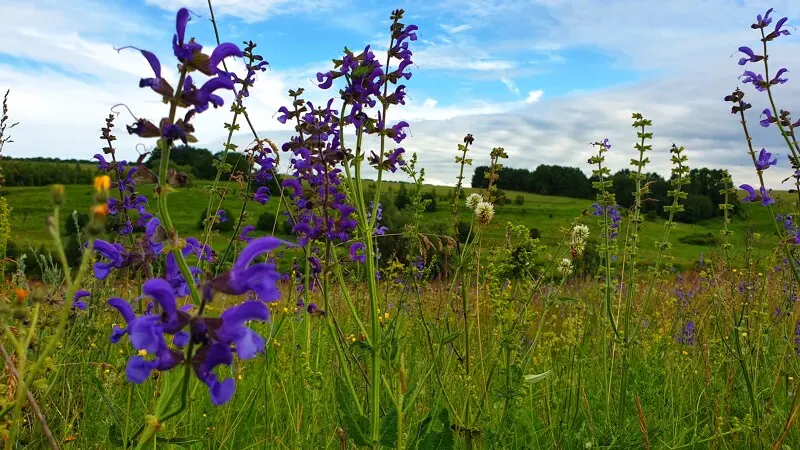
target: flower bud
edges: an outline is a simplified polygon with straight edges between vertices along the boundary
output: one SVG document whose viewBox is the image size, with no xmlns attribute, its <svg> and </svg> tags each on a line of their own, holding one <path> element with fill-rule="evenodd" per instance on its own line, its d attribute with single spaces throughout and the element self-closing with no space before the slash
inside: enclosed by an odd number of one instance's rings
<svg viewBox="0 0 800 450">
<path fill-rule="evenodd" d="M 64 186 L 61 184 L 54 184 L 51 188 L 51 200 L 54 206 L 58 206 L 59 207 L 63 205 L 65 196 L 64 193 Z"/>
</svg>

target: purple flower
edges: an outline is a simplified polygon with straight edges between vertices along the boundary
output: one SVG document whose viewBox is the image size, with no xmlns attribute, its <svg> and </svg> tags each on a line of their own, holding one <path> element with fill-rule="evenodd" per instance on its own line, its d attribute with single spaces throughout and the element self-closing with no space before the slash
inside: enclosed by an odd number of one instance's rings
<svg viewBox="0 0 800 450">
<path fill-rule="evenodd" d="M 773 159 L 770 161 L 772 154 L 768 152 L 763 148 L 760 152 L 757 160 L 755 164 L 758 171 L 763 171 L 769 168 L 769 166 L 773 166 L 777 164 L 777 159 Z"/>
<path fill-rule="evenodd" d="M 350 261 L 357 261 L 362 263 L 366 263 L 366 255 L 357 253 L 362 252 L 367 248 L 363 242 L 356 242 L 351 245 L 349 250 L 350 256 Z"/>
<path fill-rule="evenodd" d="M 227 212 L 224 210 L 219 210 L 216 212 L 216 216 L 218 220 L 220 223 L 224 223 L 227 222 Z"/>
<path fill-rule="evenodd" d="M 277 283 L 280 279 L 280 275 L 274 264 L 266 263 L 259 263 L 251 264 L 256 258 L 277 248 L 285 242 L 274 237 L 268 236 L 252 240 L 239 255 L 230 271 L 223 274 L 211 281 L 217 291 L 233 295 L 241 295 L 248 291 L 254 291 L 262 302 L 272 302 L 280 299 L 280 290 Z"/>
<path fill-rule="evenodd" d="M 754 188 L 751 185 L 747 184 L 743 184 L 739 186 L 739 187 L 747 192 L 749 194 L 748 195 L 740 201 L 744 202 L 747 202 L 756 201 L 758 198 Z"/>
<path fill-rule="evenodd" d="M 753 50 L 746 46 L 741 46 L 743 47 L 739 47 L 739 51 L 745 54 L 748 57 L 744 58 L 744 57 L 739 59 L 738 64 L 742 66 L 749 62 L 755 63 L 760 61 L 764 59 L 764 56 L 754 54 Z"/>
<path fill-rule="evenodd" d="M 677 342 L 683 345 L 693 345 L 696 343 L 695 328 L 693 321 L 688 321 L 683 325 L 681 330 L 676 338 Z"/>
<path fill-rule="evenodd" d="M 253 198 L 259 203 L 263 205 L 269 201 L 270 196 L 270 192 L 268 188 L 264 186 L 258 188 Z"/>
<path fill-rule="evenodd" d="M 118 343 L 122 336 L 128 334 L 134 349 L 146 351 L 145 355 L 135 355 L 130 358 L 126 370 L 127 378 L 134 383 L 143 383 L 154 370 L 168 371 L 187 359 L 182 351 L 169 348 L 166 336 L 172 336 L 172 343 L 180 349 L 191 341 L 200 346 L 190 362 L 197 377 L 208 386 L 212 402 L 217 406 L 229 401 L 235 390 L 235 383 L 233 379 L 220 380 L 214 373 L 214 368 L 220 365 L 232 365 L 234 352 L 242 359 L 249 359 L 264 351 L 265 344 L 262 337 L 245 325 L 251 320 L 268 321 L 270 312 L 264 303 L 250 300 L 226 309 L 219 318 L 193 317 L 188 312 L 191 305 L 178 309 L 172 286 L 163 279 L 150 279 L 142 287 L 144 294 L 154 299 L 161 306 L 161 314 L 148 313 L 137 317 L 129 303 L 119 298 L 112 298 L 107 303 L 119 311 L 126 323 L 125 329 L 115 326 L 111 336 L 111 343 Z M 213 298 L 213 290 L 207 294 Z M 190 332 L 184 330 L 189 325 Z"/>
<path fill-rule="evenodd" d="M 766 90 L 768 85 L 765 81 L 762 75 L 748 70 L 749 71 L 745 71 L 741 77 L 745 77 L 741 81 L 746 84 L 752 84 L 757 90 L 762 92 Z"/>
<path fill-rule="evenodd" d="M 771 85 L 782 84 L 786 83 L 788 80 L 788 78 L 781 78 L 781 75 L 788 72 L 788 69 L 784 68 L 780 68 L 776 74 L 770 82 Z"/>
<path fill-rule="evenodd" d="M 239 236 L 239 240 L 247 242 L 250 242 L 254 239 L 247 236 L 249 233 L 255 230 L 255 226 L 251 225 L 246 225 L 242 230 Z"/>
<path fill-rule="evenodd" d="M 761 202 L 763 206 L 767 206 L 775 203 L 775 200 L 769 196 L 769 194 L 766 190 L 764 186 L 763 185 L 760 189 L 761 197 Z"/>
<path fill-rule="evenodd" d="M 772 17 L 769 17 L 773 10 L 773 8 L 768 9 L 763 17 L 759 14 L 757 15 L 757 19 L 756 23 L 752 24 L 751 27 L 753 29 L 760 29 L 764 28 L 769 25 L 772 21 Z"/>
<path fill-rule="evenodd" d="M 87 308 L 87 304 L 83 301 L 81 299 L 88 297 L 92 295 L 90 291 L 83 289 L 79 289 L 81 290 L 76 291 L 73 297 L 73 307 L 80 310 L 84 310 Z"/>
<path fill-rule="evenodd" d="M 770 126 L 770 124 L 776 122 L 776 120 L 772 114 L 771 109 L 767 108 L 766 108 L 762 111 L 762 115 L 766 115 L 766 118 L 760 120 L 760 124 L 761 126 L 766 128 Z"/>
<path fill-rule="evenodd" d="M 769 41 L 773 40 L 782 35 L 790 35 L 790 31 L 782 29 L 783 25 L 787 22 L 788 18 L 784 17 L 780 19 L 777 22 L 774 30 L 764 38 L 765 41 Z"/>
<path fill-rule="evenodd" d="M 94 250 L 109 262 L 97 261 L 93 267 L 95 277 L 100 280 L 105 280 L 108 276 L 112 268 L 120 269 L 126 266 L 127 260 L 127 255 L 123 246 L 117 243 L 111 244 L 98 238 L 94 243 Z"/>
</svg>

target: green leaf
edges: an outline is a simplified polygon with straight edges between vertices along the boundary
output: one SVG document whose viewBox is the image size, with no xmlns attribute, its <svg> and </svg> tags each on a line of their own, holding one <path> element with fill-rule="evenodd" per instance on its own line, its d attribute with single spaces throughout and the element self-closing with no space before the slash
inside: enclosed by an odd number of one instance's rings
<svg viewBox="0 0 800 450">
<path fill-rule="evenodd" d="M 539 374 L 524 375 L 524 379 L 525 381 L 532 384 L 540 381 L 544 379 L 549 375 L 551 371 L 549 370 L 543 373 Z"/>
<path fill-rule="evenodd" d="M 108 440 L 113 446 L 118 447 L 123 447 L 123 440 L 121 432 L 119 428 L 114 422 L 108 427 Z"/>
<path fill-rule="evenodd" d="M 388 410 L 386 415 L 383 419 L 380 426 L 381 432 L 380 445 L 391 448 L 396 446 L 398 436 L 398 432 L 397 428 L 398 424 L 398 413 L 397 408 L 393 407 Z"/>
<path fill-rule="evenodd" d="M 365 431 L 369 429 L 369 422 L 367 418 L 359 413 L 354 400 L 344 381 L 341 377 L 336 377 L 336 388 L 335 392 L 341 418 L 348 437 L 352 439 L 355 444 L 359 446 L 365 446 L 369 445 L 369 441 L 366 436 Z"/>
<path fill-rule="evenodd" d="M 453 342 L 461 333 L 461 331 L 458 331 L 445 336 L 442 340 L 440 345 L 444 345 Z"/>
<path fill-rule="evenodd" d="M 159 443 L 164 443 L 164 442 L 177 445 L 184 447 L 195 443 L 204 441 L 204 439 L 200 437 L 181 437 L 167 438 L 159 437 L 158 440 Z"/>
</svg>

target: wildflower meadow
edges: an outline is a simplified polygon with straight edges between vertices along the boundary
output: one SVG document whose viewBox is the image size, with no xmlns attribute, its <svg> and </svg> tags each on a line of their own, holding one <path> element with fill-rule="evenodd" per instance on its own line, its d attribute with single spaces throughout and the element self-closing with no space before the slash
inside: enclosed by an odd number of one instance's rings
<svg viewBox="0 0 800 450">
<path fill-rule="evenodd" d="M 336 448 L 456 449 L 705 448 L 711 449 L 800 448 L 800 310 L 800 222 L 800 122 L 783 109 L 781 91 L 798 61 L 776 61 L 768 56 L 774 42 L 796 38 L 794 28 L 774 9 L 753 12 L 750 43 L 731 42 L 731 63 L 744 71 L 725 98 L 731 114 L 718 120 L 741 123 L 742 138 L 736 151 L 749 154 L 759 184 L 738 184 L 727 170 L 697 172 L 680 141 L 664 149 L 651 144 L 660 124 L 630 110 L 630 135 L 604 136 L 580 150 L 584 155 L 585 189 L 556 212 L 559 225 L 539 230 L 523 221 L 547 196 L 506 192 L 514 163 L 500 142 L 488 143 L 464 129 L 452 144 L 452 162 L 459 175 L 449 187 L 431 188 L 417 154 L 402 148 L 415 123 L 394 119 L 414 90 L 415 50 L 421 32 L 409 11 L 386 10 L 384 41 L 333 55 L 329 70 L 316 74 L 315 88 L 331 99 L 321 103 L 308 102 L 303 88 L 292 89 L 273 119 L 293 126 L 293 137 L 280 143 L 258 133 L 247 110 L 251 88 L 270 75 L 268 59 L 253 41 L 225 42 L 210 0 L 208 11 L 177 10 L 169 23 L 172 57 L 160 60 L 152 49 L 118 45 L 122 57 L 147 61 L 150 71 L 128 81 L 163 109 L 159 117 L 138 117 L 122 97 L 98 123 L 97 147 L 86 151 L 91 164 L 52 166 L 3 159 L 0 195 L 1 325 L 0 434 L 5 448 L 166 449 Z M 217 156 L 175 163 L 196 143 L 196 118 L 219 107 L 230 111 L 226 142 Z M 0 126 L 0 151 L 14 145 L 14 86 L 8 86 Z M 154 164 L 119 158 L 118 134 L 135 135 Z M 696 188 L 699 177 L 716 177 L 704 195 L 706 222 L 691 235 L 677 233 L 702 211 Z M 765 148 L 752 138 L 753 126 L 778 133 L 785 148 Z M 605 158 L 616 152 L 631 162 L 622 176 L 614 175 Z M 44 220 L 22 219 L 18 210 L 28 204 L 44 205 Z M 656 180 L 648 169 L 655 160 L 671 162 L 670 176 Z M 780 193 L 763 174 L 785 175 L 794 188 Z M 37 190 L 30 180 L 49 172 L 63 181 Z M 217 42 L 200 42 L 192 36 L 197 27 L 213 27 Z M 23 224 L 42 246 L 22 248 Z M 233 143 L 233 136 L 252 133 L 252 144 L 244 148 Z M 384 177 L 403 174 L 402 187 Z M 430 225 L 433 212 L 442 212 L 435 228 Z M 623 202 L 619 183 L 630 187 Z"/>
</svg>

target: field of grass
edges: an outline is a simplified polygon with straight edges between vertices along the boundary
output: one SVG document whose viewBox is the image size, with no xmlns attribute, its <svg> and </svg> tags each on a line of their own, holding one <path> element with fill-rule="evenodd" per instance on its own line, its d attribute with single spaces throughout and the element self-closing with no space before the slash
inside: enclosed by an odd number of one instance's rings
<svg viewBox="0 0 800 450">
<path fill-rule="evenodd" d="M 546 245 L 557 244 L 570 224 L 586 210 L 592 211 L 590 200 L 507 191 L 507 197 L 512 199 L 521 194 L 524 198 L 524 205 L 508 204 L 497 206 L 495 220 L 484 233 L 484 238 L 490 246 L 504 242 L 506 222 L 539 229 L 541 242 Z M 50 200 L 50 187 L 0 187 L 0 193 L 14 210 L 10 220 L 13 240 L 24 248 L 50 245 L 51 241 L 45 227 L 45 218 L 51 213 Z M 201 213 L 207 206 L 210 181 L 198 180 L 189 187 L 176 189 L 169 197 L 172 204 L 171 214 L 177 228 L 190 236 L 201 231 L 197 224 Z M 685 236 L 710 233 L 718 235 L 722 225 L 722 219 L 714 219 L 695 224 L 676 223 L 671 234 L 672 252 L 677 267 L 691 267 L 701 254 L 712 250 L 707 246 L 681 243 L 680 238 Z M 765 209 L 758 204 L 743 203 L 746 219 L 735 218 L 730 226 L 738 238 L 733 241 L 737 251 L 742 249 L 744 232 L 747 227 L 764 234 L 774 234 L 772 220 Z M 640 234 L 642 255 L 645 263 L 652 262 L 657 253 L 655 243 L 663 239 L 665 220 L 659 219 L 642 223 Z M 66 193 L 65 214 L 73 211 L 86 212 L 93 194 L 91 186 L 69 185 L 64 188 Z M 286 204 L 279 205 L 277 196 L 265 206 L 249 201 L 242 226 L 256 224 L 259 215 L 265 212 L 275 213 L 284 210 Z M 423 224 L 435 222 L 452 223 L 450 199 L 439 199 L 437 211 L 424 214 Z M 236 182 L 221 183 L 231 192 L 222 205 L 238 218 L 241 207 L 241 188 Z M 213 237 L 213 245 L 216 250 L 224 249 L 232 232 L 217 232 Z M 777 192 L 778 210 L 785 210 L 795 198 L 787 192 Z M 401 183 L 386 183 L 387 190 L 382 197 L 387 201 L 392 201 Z M 426 186 L 425 191 L 434 191 L 440 197 L 447 197 L 453 188 L 442 186 Z M 589 216 L 581 220 L 590 227 L 595 237 L 599 230 L 597 218 Z M 154 203 L 151 187 L 142 186 L 139 192 L 149 197 L 151 207 Z M 279 214 L 276 235 L 287 239 L 280 224 L 287 219 Z M 755 243 L 765 250 L 771 246 L 769 239 Z M 256 231 L 252 236 L 263 235 L 265 231 Z M 467 193 L 479 191 L 469 188 Z M 402 230 L 389 230 L 396 233 Z"/>
</svg>

